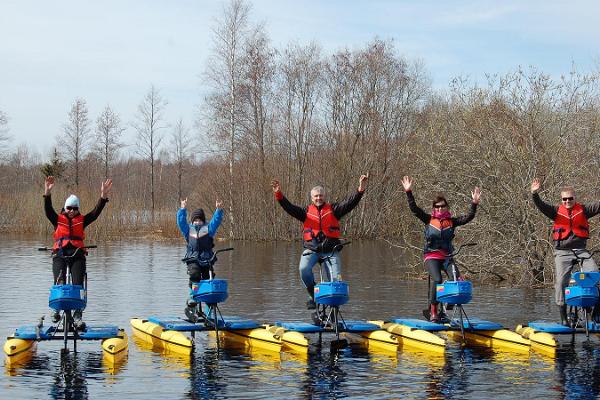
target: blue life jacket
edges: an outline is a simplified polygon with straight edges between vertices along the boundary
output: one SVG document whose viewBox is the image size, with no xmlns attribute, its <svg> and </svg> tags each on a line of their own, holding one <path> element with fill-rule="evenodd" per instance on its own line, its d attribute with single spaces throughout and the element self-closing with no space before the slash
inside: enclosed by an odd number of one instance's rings
<svg viewBox="0 0 600 400">
<path fill-rule="evenodd" d="M 455 235 L 455 229 L 452 220 L 448 218 L 442 220 L 432 217 L 429 223 L 425 228 L 425 240 L 424 253 L 428 253 L 437 250 L 443 250 L 450 254 L 453 250 L 452 241 Z"/>
<path fill-rule="evenodd" d="M 195 260 L 200 263 L 208 261 L 213 255 L 214 240 L 208 233 L 208 224 L 200 225 L 194 225 L 193 223 L 189 225 L 189 235 L 187 245 L 187 251 L 184 259 L 189 259 L 189 261 Z"/>
</svg>

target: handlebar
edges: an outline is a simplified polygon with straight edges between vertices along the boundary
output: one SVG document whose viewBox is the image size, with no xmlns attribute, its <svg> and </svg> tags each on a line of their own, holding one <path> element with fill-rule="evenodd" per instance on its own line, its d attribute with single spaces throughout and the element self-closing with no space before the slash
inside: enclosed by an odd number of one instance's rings
<svg viewBox="0 0 600 400">
<path fill-rule="evenodd" d="M 478 244 L 473 242 L 471 243 L 467 243 L 459 246 L 458 249 L 451 254 L 446 256 L 447 259 L 450 259 L 459 254 L 462 249 L 466 247 L 470 247 L 475 246 Z"/>
<path fill-rule="evenodd" d="M 212 257 L 210 259 L 206 260 L 199 260 L 196 258 L 183 258 L 182 260 L 183 262 L 194 261 L 199 261 L 205 263 L 211 264 L 211 268 L 215 260 L 218 253 L 225 252 L 234 250 L 235 249 L 232 247 L 226 248 L 220 249 L 214 252 Z"/>
<path fill-rule="evenodd" d="M 40 247 L 36 250 L 41 251 L 51 251 L 53 250 L 52 247 Z M 85 246 L 81 249 L 88 249 L 97 248 L 97 245 L 91 245 L 87 246 Z"/>
<path fill-rule="evenodd" d="M 597 250 L 589 251 L 589 256 L 585 257 L 583 257 L 577 254 L 575 250 L 576 249 L 570 249 L 577 260 L 586 260 L 592 258 L 593 255 L 599 251 L 600 250 Z M 584 251 L 588 251 L 587 250 L 584 249 Z"/>
</svg>

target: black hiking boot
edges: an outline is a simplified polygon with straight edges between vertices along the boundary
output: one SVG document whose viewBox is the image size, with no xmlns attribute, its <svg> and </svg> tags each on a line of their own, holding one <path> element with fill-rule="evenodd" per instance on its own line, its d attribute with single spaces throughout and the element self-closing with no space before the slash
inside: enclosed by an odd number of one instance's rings
<svg viewBox="0 0 600 400">
<path fill-rule="evenodd" d="M 312 310 L 316 309 L 316 304 L 312 298 L 306 302 L 306 306 L 308 310 Z"/>
</svg>

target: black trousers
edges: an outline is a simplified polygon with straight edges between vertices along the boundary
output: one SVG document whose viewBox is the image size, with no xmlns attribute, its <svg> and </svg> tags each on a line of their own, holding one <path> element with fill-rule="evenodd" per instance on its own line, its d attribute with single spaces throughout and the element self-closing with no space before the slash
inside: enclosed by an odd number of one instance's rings
<svg viewBox="0 0 600 400">
<path fill-rule="evenodd" d="M 189 262 L 187 265 L 187 270 L 189 277 L 189 286 L 191 287 L 193 282 L 198 282 L 201 280 L 206 280 L 210 278 L 210 267 L 206 265 L 201 265 L 196 262 Z"/>
<path fill-rule="evenodd" d="M 444 272 L 449 279 L 454 279 L 452 271 L 452 267 L 454 266 L 456 273 L 456 278 L 460 277 L 460 273 L 457 266 L 451 261 L 445 260 L 431 259 L 425 260 L 425 265 L 431 277 L 431 283 L 429 293 L 429 304 L 438 304 L 436 297 L 436 285 L 442 283 L 443 279 L 442 272 Z"/>
<path fill-rule="evenodd" d="M 66 282 L 67 259 L 71 263 L 70 267 L 72 282 L 75 285 L 83 285 L 86 271 L 86 260 L 85 256 L 82 256 L 75 258 L 66 259 L 54 254 L 52 262 L 54 281 L 55 284 L 65 284 Z"/>
</svg>

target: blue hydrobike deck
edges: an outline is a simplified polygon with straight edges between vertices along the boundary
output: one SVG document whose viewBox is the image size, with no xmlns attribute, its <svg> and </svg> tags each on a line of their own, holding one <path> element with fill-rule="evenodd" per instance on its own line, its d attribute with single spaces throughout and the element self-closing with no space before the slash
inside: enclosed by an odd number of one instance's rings
<svg viewBox="0 0 600 400">
<path fill-rule="evenodd" d="M 40 327 L 35 325 L 28 325 L 17 328 L 13 337 L 18 339 L 43 341 L 52 340 L 64 340 L 63 331 L 55 326 L 45 326 Z M 119 337 L 119 327 L 112 325 L 105 325 L 103 326 L 87 326 L 84 330 L 76 332 L 76 339 L 93 340 L 100 340 Z M 69 333 L 69 339 L 75 339 L 75 332 Z"/>
<path fill-rule="evenodd" d="M 154 316 L 147 319 L 148 321 L 156 324 L 165 329 L 174 331 L 185 332 L 210 331 L 214 330 L 214 327 L 207 325 L 203 322 L 198 322 L 194 323 L 179 317 L 173 316 Z M 261 325 L 256 321 L 235 316 L 223 316 L 222 318 L 218 318 L 217 323 L 218 329 L 223 331 L 242 330 L 261 328 Z M 212 323 L 215 321 L 209 321 Z"/>
<path fill-rule="evenodd" d="M 566 326 L 559 323 L 541 320 L 537 321 L 529 322 L 528 326 L 537 332 L 542 332 L 559 335 L 564 334 L 576 334 L 585 333 L 584 328 L 577 328 L 577 329 Z M 588 321 L 588 331 L 591 333 L 600 333 L 600 324 L 592 321 Z"/>
<path fill-rule="evenodd" d="M 289 331 L 304 333 L 325 333 L 329 332 L 333 333 L 336 331 L 332 328 L 327 328 L 317 325 L 301 321 L 294 321 L 286 322 L 278 321 L 274 324 Z M 374 331 L 381 328 L 375 324 L 363 321 L 354 321 L 350 320 L 348 321 L 340 322 L 339 331 L 340 332 L 356 333 Z"/>
<path fill-rule="evenodd" d="M 454 330 L 460 330 L 460 320 L 454 319 L 448 324 L 442 324 L 418 319 L 404 318 L 397 318 L 389 321 L 395 323 L 405 325 L 415 329 L 418 329 L 430 332 L 436 332 Z M 477 318 L 463 319 L 463 326 L 466 331 L 492 331 L 504 329 L 503 325 L 493 322 Z"/>
</svg>

